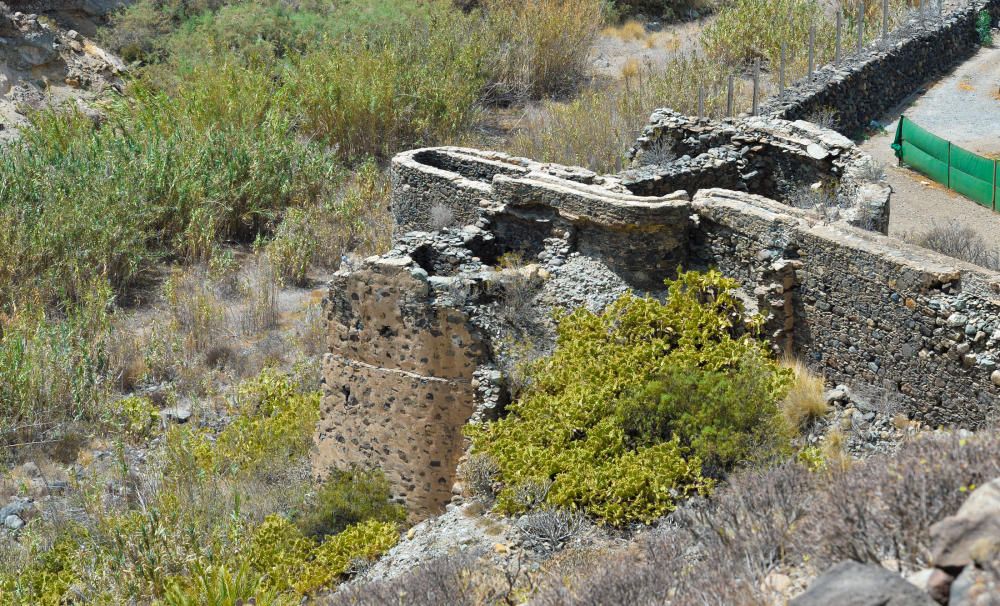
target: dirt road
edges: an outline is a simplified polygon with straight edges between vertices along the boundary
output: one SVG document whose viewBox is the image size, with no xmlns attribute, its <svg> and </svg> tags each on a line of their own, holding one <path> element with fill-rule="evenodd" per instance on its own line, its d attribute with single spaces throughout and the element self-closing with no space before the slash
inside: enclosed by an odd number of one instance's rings
<svg viewBox="0 0 1000 606">
<path fill-rule="evenodd" d="M 891 146 L 900 113 L 924 128 L 969 150 L 983 155 L 1000 157 L 1000 48 L 985 48 L 944 78 L 906 101 L 891 114 L 882 120 L 887 132 L 867 140 L 860 146 L 868 153 L 886 165 L 887 178 L 894 191 L 890 220 L 890 234 L 898 236 L 926 230 L 930 225 L 954 220 L 973 228 L 988 241 L 1000 247 L 1000 213 L 987 209 L 915 172 L 899 167 Z"/>
</svg>

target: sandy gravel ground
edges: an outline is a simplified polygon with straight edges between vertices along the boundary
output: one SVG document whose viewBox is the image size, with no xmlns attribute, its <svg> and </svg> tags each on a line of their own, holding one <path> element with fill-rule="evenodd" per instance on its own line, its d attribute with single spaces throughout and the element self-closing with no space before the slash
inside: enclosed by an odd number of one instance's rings
<svg viewBox="0 0 1000 606">
<path fill-rule="evenodd" d="M 982 155 L 1000 157 L 1000 48 L 985 48 L 944 78 L 914 95 L 883 120 L 887 133 L 866 140 L 860 147 L 886 165 L 887 178 L 894 191 L 890 220 L 890 234 L 898 236 L 926 230 L 930 225 L 954 220 L 973 228 L 988 241 L 1000 247 L 1000 213 L 987 209 L 915 172 L 898 166 L 891 146 L 900 113 L 928 130 L 961 146 Z"/>
</svg>

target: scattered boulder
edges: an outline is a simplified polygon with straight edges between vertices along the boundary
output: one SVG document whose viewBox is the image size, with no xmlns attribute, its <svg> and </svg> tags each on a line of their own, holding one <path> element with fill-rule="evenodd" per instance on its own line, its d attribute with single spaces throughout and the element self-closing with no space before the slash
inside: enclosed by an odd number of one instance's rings
<svg viewBox="0 0 1000 606">
<path fill-rule="evenodd" d="M 955 579 L 954 576 L 940 569 L 933 569 L 932 573 L 925 589 L 934 600 L 940 604 L 948 604 L 952 585 Z"/>
<path fill-rule="evenodd" d="M 866 565 L 851 561 L 846 561 L 835 565 L 814 581 L 806 592 L 790 601 L 790 606 L 935 606 L 935 602 L 925 593 L 899 575 L 879 566 Z"/>
<path fill-rule="evenodd" d="M 161 415 L 166 419 L 180 424 L 184 424 L 191 418 L 192 414 L 191 410 L 189 408 L 181 406 L 175 406 L 166 408 L 161 411 Z"/>
<path fill-rule="evenodd" d="M 974 566 L 967 566 L 951 585 L 948 606 L 1000 606 L 1000 580 L 997 576 Z"/>
<path fill-rule="evenodd" d="M 12 514 L 4 517 L 4 526 L 10 530 L 15 531 L 20 530 L 26 523 L 17 515 Z"/>
<path fill-rule="evenodd" d="M 850 399 L 850 391 L 846 385 L 838 385 L 833 389 L 826 391 L 825 398 L 828 404 L 841 403 L 847 403 Z"/>
<path fill-rule="evenodd" d="M 954 573 L 975 562 L 977 554 L 991 553 L 1000 542 L 1000 479 L 996 479 L 975 489 L 956 514 L 939 521 L 929 529 L 933 543 L 932 555 L 935 567 Z"/>
<path fill-rule="evenodd" d="M 16 498 L 0 509 L 0 520 L 6 521 L 6 518 L 10 516 L 16 516 L 21 517 L 29 511 L 31 507 L 31 503 L 25 500 Z"/>
</svg>

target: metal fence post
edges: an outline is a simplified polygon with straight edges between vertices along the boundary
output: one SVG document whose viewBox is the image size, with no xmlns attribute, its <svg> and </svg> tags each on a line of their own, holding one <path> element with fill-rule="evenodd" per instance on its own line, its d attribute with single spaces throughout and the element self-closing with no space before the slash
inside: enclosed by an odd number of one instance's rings
<svg viewBox="0 0 1000 606">
<path fill-rule="evenodd" d="M 889 10 L 889 0 L 883 0 L 882 13 L 882 40 L 884 44 L 887 40 L 888 36 Z"/>
<path fill-rule="evenodd" d="M 842 57 L 842 37 L 843 15 L 843 9 L 839 6 L 838 9 L 836 23 L 835 54 L 834 62 L 836 66 L 840 65 Z"/>
<path fill-rule="evenodd" d="M 815 26 L 811 26 L 809 32 L 809 42 L 808 65 L 807 77 L 811 78 L 814 72 L 815 60 Z"/>
<path fill-rule="evenodd" d="M 786 58 L 786 43 L 782 41 L 780 53 L 779 76 L 779 92 L 782 96 L 785 91 L 785 80 Z"/>
<path fill-rule="evenodd" d="M 704 85 L 699 86 L 698 101 L 698 119 L 703 118 L 705 114 L 705 94 Z"/>
<path fill-rule="evenodd" d="M 902 166 L 904 162 L 903 155 L 903 147 L 905 140 L 903 136 L 903 132 L 904 126 L 905 116 L 901 115 L 899 119 L 899 123 L 897 127 L 899 129 L 900 139 L 900 149 L 897 158 L 897 166 Z"/>
<path fill-rule="evenodd" d="M 951 155 L 952 143 L 948 140 L 948 150 L 947 173 L 947 188 L 951 190 L 950 182 L 951 160 Z"/>
<path fill-rule="evenodd" d="M 752 110 L 752 116 L 758 116 L 759 88 L 760 63 L 759 60 L 754 64 L 753 79 Z"/>
<path fill-rule="evenodd" d="M 858 4 L 858 20 L 857 25 L 858 29 L 857 46 L 857 53 L 859 56 L 862 52 L 864 44 L 865 14 L 865 6 L 863 1 Z"/>
<path fill-rule="evenodd" d="M 727 104 L 726 117 L 733 117 L 734 101 L 734 75 L 730 74 L 728 78 L 727 100 Z"/>
</svg>

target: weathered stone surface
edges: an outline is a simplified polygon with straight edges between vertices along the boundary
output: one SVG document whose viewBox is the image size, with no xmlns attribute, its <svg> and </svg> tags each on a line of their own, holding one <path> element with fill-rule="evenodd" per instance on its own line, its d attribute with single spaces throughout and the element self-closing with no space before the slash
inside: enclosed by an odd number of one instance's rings
<svg viewBox="0 0 1000 606">
<path fill-rule="evenodd" d="M 25 524 L 23 520 L 17 515 L 12 514 L 4 517 L 4 524 L 7 529 L 11 530 L 16 531 L 22 528 Z"/>
<path fill-rule="evenodd" d="M 1000 478 L 975 489 L 956 514 L 940 521 L 931 527 L 930 532 L 933 542 L 933 562 L 936 567 L 948 570 L 956 570 L 971 564 L 983 555 L 992 555 L 1000 544 Z"/>
<path fill-rule="evenodd" d="M 413 278 L 406 266 L 373 263 L 361 271 L 337 276 L 325 305 L 330 327 L 329 352 L 324 359 L 324 384 L 323 415 L 316 434 L 317 452 L 312 462 L 316 475 L 324 475 L 331 467 L 355 464 L 381 466 L 394 487 L 396 496 L 416 515 L 439 510 L 450 499 L 457 463 L 466 446 L 461 430 L 473 412 L 474 389 L 470 382 L 483 355 L 479 336 L 460 310 L 433 304 L 426 282 Z"/>
<path fill-rule="evenodd" d="M 955 579 L 952 575 L 940 569 L 934 569 L 927 581 L 925 590 L 934 600 L 940 604 L 948 604 L 951 587 Z"/>
<path fill-rule="evenodd" d="M 836 565 L 814 580 L 807 591 L 789 602 L 789 606 L 934 606 L 935 602 L 925 593 L 898 575 L 880 566 L 863 565 L 855 562 L 843 562 Z"/>
<path fill-rule="evenodd" d="M 974 566 L 969 566 L 964 569 L 950 586 L 948 606 L 1000 606 L 1000 584 L 995 573 L 982 570 Z"/>
<path fill-rule="evenodd" d="M 891 189 L 883 181 L 872 181 L 871 159 L 849 140 L 837 133 L 803 121 L 792 122 L 761 117 L 718 122 L 687 117 L 666 108 L 653 112 L 648 124 L 629 153 L 634 165 L 621 173 L 622 184 L 634 193 L 649 196 L 684 190 L 693 195 L 701 189 L 720 188 L 753 193 L 784 201 L 795 206 L 809 205 L 813 210 L 863 228 L 887 233 Z M 820 191 L 825 183 L 836 183 L 834 195 L 828 196 Z"/>
</svg>

